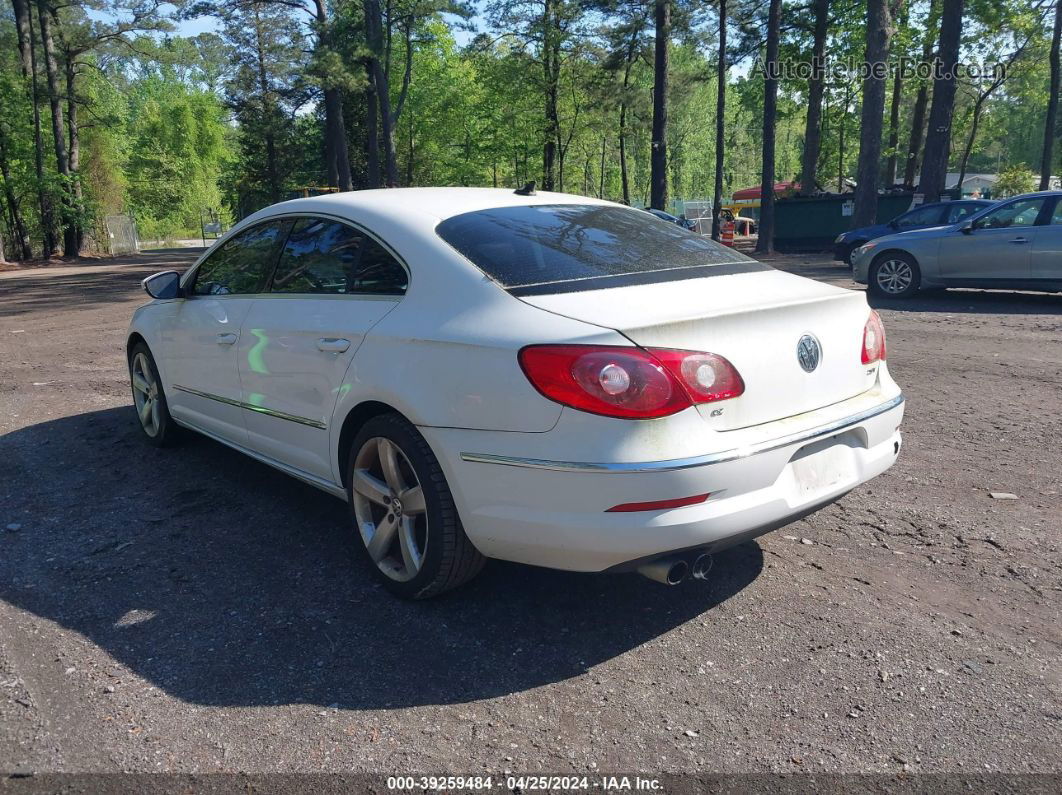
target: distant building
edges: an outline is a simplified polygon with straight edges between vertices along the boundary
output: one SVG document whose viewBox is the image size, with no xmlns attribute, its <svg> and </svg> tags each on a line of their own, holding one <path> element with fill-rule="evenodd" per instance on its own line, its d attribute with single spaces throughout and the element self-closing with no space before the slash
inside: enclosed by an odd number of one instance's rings
<svg viewBox="0 0 1062 795">
<path fill-rule="evenodd" d="M 964 198 L 992 198 L 994 194 L 994 186 L 999 176 L 995 174 L 974 173 L 976 174 L 966 174 L 962 183 L 960 196 Z M 946 176 L 945 190 L 952 191 L 958 186 L 959 172 L 948 172 Z M 1050 176 L 1049 189 L 1059 189 L 1062 185 L 1062 180 L 1056 176 Z M 1034 180 L 1035 184 L 1039 184 L 1040 175 L 1035 175 Z"/>
<path fill-rule="evenodd" d="M 995 183 L 998 178 L 996 174 L 966 174 L 962 183 L 960 197 L 974 197 L 991 196 Z M 946 176 L 945 190 L 952 191 L 958 186 L 959 172 L 948 172 Z"/>
</svg>

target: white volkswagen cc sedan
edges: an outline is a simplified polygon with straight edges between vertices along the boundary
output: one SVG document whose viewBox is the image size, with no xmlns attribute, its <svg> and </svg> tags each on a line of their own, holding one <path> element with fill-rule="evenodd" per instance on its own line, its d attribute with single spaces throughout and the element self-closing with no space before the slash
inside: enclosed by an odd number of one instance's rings
<svg viewBox="0 0 1062 795">
<path fill-rule="evenodd" d="M 383 583 L 400 596 L 423 599 L 473 578 L 488 557 L 584 572 L 636 570 L 666 583 L 705 573 L 713 552 L 804 517 L 886 470 L 899 452 L 903 396 L 886 368 L 884 330 L 861 294 L 783 273 L 639 210 L 589 198 L 528 190 L 440 188 L 364 191 L 295 200 L 271 206 L 241 221 L 185 273 L 165 272 L 144 280 L 152 301 L 135 312 L 128 336 L 129 370 L 139 423 L 151 444 L 169 445 L 183 428 L 197 431 L 349 502 L 355 539 Z"/>
</svg>

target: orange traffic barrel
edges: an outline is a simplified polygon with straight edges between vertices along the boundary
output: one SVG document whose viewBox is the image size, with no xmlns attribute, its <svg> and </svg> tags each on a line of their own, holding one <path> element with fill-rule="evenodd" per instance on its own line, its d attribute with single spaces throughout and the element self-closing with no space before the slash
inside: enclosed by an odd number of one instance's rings
<svg viewBox="0 0 1062 795">
<path fill-rule="evenodd" d="M 735 225 L 733 221 L 727 221 L 722 224 L 721 233 L 721 243 L 726 246 L 733 247 L 734 243 Z"/>
</svg>

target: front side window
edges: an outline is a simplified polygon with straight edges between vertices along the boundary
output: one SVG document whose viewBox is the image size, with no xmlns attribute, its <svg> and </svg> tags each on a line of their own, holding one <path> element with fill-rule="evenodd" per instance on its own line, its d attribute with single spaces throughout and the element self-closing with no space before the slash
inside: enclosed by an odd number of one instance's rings
<svg viewBox="0 0 1062 795">
<path fill-rule="evenodd" d="M 309 294 L 373 294 L 400 295 L 405 292 L 408 279 L 405 271 L 395 258 L 375 240 L 357 229 L 339 222 L 314 218 L 301 218 L 295 223 L 281 254 L 271 286 L 271 292 Z"/>
<path fill-rule="evenodd" d="M 729 248 L 702 237 L 678 225 L 660 223 L 641 210 L 603 205 L 533 205 L 496 208 L 457 215 L 441 222 L 435 230 L 440 237 L 500 285 L 515 294 L 554 293 L 677 280 L 770 269 Z"/>
<path fill-rule="evenodd" d="M 1019 200 L 995 209 L 977 220 L 975 224 L 976 228 L 992 229 L 1001 228 L 1028 227 L 1033 226 L 1044 205 L 1045 199 L 1041 197 Z"/>
<path fill-rule="evenodd" d="M 900 228 L 922 227 L 931 226 L 939 222 L 941 213 L 941 209 L 938 205 L 916 209 L 905 214 L 896 219 L 896 225 Z"/>
<path fill-rule="evenodd" d="M 281 220 L 257 225 L 234 236 L 224 243 L 201 263 L 196 273 L 192 295 L 207 296 L 249 294 L 261 292 L 276 260 L 277 250 L 289 225 L 289 221 Z"/>
</svg>

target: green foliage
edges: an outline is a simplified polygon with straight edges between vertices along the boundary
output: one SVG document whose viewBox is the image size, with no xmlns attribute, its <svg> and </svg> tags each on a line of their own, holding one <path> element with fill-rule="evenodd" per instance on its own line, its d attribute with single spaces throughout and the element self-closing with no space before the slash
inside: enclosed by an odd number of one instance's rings
<svg viewBox="0 0 1062 795">
<path fill-rule="evenodd" d="M 55 5 L 61 73 L 68 59 L 76 65 L 83 201 L 74 208 L 61 200 L 75 188 L 56 177 L 43 73 L 38 76 L 45 178 L 35 177 L 32 115 L 10 14 L 0 18 L 0 129 L 7 180 L 37 250 L 43 235 L 38 197 L 42 193 L 92 231 L 106 214 L 132 212 L 146 237 L 173 237 L 198 231 L 201 211 L 213 208 L 237 218 L 305 187 L 325 184 L 323 88 L 340 89 L 354 186 L 367 185 L 367 135 L 377 108 L 367 106 L 364 4 L 354 0 L 332 0 L 324 5 L 326 23 L 283 0 L 181 3 L 182 14 L 215 17 L 217 30 L 188 37 L 162 34 L 170 25 L 149 0 L 92 0 L 91 4 Z M 637 0 L 494 0 L 480 4 L 474 22 L 487 30 L 468 37 L 469 7 L 449 0 L 395 0 L 383 4 L 385 39 L 376 55 L 388 64 L 398 171 L 402 185 L 516 185 L 541 178 L 546 135 L 556 146 L 556 188 L 619 200 L 623 195 L 619 133 L 622 114 L 631 202 L 644 203 L 649 195 L 653 32 L 652 4 Z M 1008 162 L 996 189 L 1017 192 L 1032 188 L 1030 166 L 1038 167 L 1048 89 L 1049 4 L 1022 0 L 968 0 L 963 29 L 963 60 L 1002 60 L 1018 52 L 1004 82 L 985 99 L 983 81 L 961 80 L 953 120 L 950 170 L 957 170 L 980 99 L 978 126 L 966 171 L 994 172 Z M 670 194 L 677 199 L 706 199 L 714 183 L 717 6 L 674 0 L 668 151 Z M 730 63 L 725 124 L 724 193 L 760 182 L 763 84 L 752 64 L 761 52 L 765 3 L 729 0 Z M 843 188 L 854 174 L 859 146 L 860 79 L 837 74 L 826 81 L 818 181 L 827 189 Z M 780 181 L 795 179 L 800 168 L 808 90 L 806 79 L 781 80 L 776 125 L 776 174 Z M 936 37 L 940 0 L 899 3 L 891 58 L 917 58 Z M 865 3 L 834 3 L 826 50 L 832 62 L 861 60 L 865 46 Z M 782 58 L 793 63 L 809 60 L 813 43 L 808 4 L 787 0 L 783 10 Z M 883 153 L 906 157 L 915 94 L 923 80 L 908 76 L 902 83 L 897 146 Z M 549 87 L 556 86 L 556 126 L 545 121 Z M 6 206 L 0 232 L 10 239 L 13 208 Z M 410 49 L 409 88 L 405 90 L 407 40 Z"/>
<path fill-rule="evenodd" d="M 994 187 L 994 194 L 1000 198 L 1032 192 L 1035 188 L 1036 182 L 1034 173 L 1027 167 L 1023 165 L 1014 165 L 1008 167 L 1000 172 Z"/>
<path fill-rule="evenodd" d="M 153 76 L 137 83 L 130 95 L 128 117 L 129 157 L 126 165 L 128 207 L 136 216 L 142 235 L 151 238 L 165 238 L 198 230 L 200 213 L 204 208 L 219 208 L 222 204 L 218 180 L 224 161 L 229 153 L 225 110 L 216 95 L 171 79 Z"/>
</svg>

